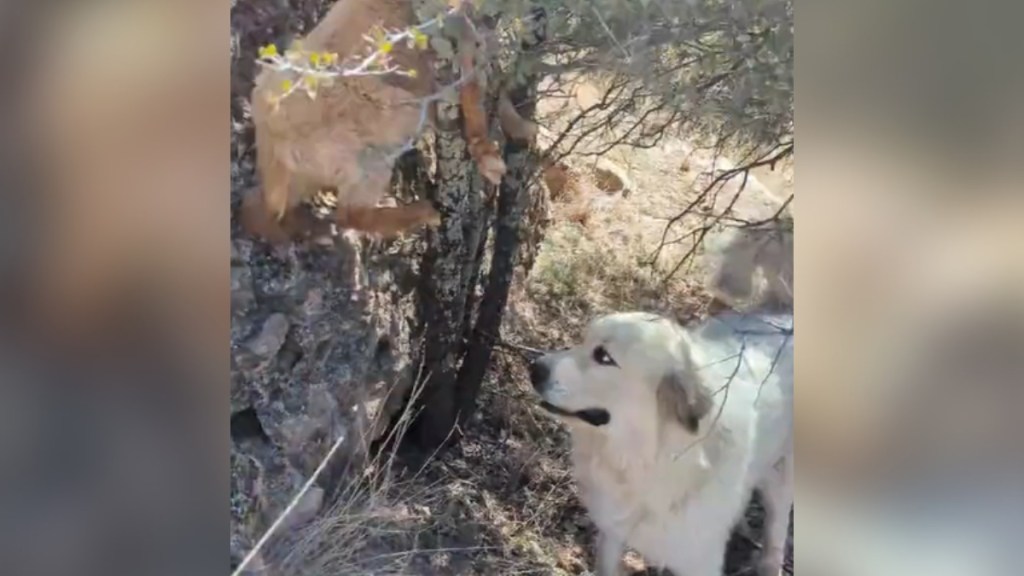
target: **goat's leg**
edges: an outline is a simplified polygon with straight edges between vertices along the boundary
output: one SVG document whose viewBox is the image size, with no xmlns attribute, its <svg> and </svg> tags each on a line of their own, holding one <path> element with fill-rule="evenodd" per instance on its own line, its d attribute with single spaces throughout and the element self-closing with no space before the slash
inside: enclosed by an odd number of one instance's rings
<svg viewBox="0 0 1024 576">
<path fill-rule="evenodd" d="M 336 216 L 337 222 L 340 227 L 368 233 L 385 238 L 393 237 L 411 229 L 421 226 L 436 226 L 440 224 L 440 215 L 430 202 L 425 200 L 422 200 L 394 207 L 338 207 Z"/>
<path fill-rule="evenodd" d="M 249 234 L 263 239 L 273 244 L 284 244 L 291 240 L 302 224 L 289 215 L 299 202 L 291 197 L 291 175 L 288 168 L 275 154 L 274 141 L 257 129 L 256 136 L 256 157 L 260 187 L 247 192 L 243 199 L 240 214 L 240 221 L 244 230 Z"/>
<path fill-rule="evenodd" d="M 487 117 L 483 102 L 482 92 L 480 84 L 474 78 L 467 81 L 460 90 L 460 103 L 463 115 L 464 136 L 467 142 L 470 154 L 475 161 L 482 176 L 494 185 L 499 184 L 507 169 L 505 164 L 501 157 L 497 147 L 489 138 Z"/>
<path fill-rule="evenodd" d="M 463 132 L 470 154 L 484 178 L 493 184 L 499 184 L 507 169 L 496 144 L 489 137 L 488 118 L 483 96 L 484 90 L 483 71 L 477 68 L 478 41 L 480 37 L 468 15 L 465 13 L 449 19 L 446 25 L 453 30 L 458 46 L 458 62 L 463 78 L 459 93 L 459 101 L 463 117 Z M 462 2 L 462 9 L 472 12 L 472 4 Z"/>
<path fill-rule="evenodd" d="M 239 217 L 243 230 L 248 234 L 276 245 L 287 243 L 291 240 L 291 235 L 282 224 L 284 218 L 280 219 L 271 214 L 265 205 L 262 193 L 259 189 L 254 188 L 246 192 L 242 200 Z"/>
<path fill-rule="evenodd" d="M 505 135 L 512 139 L 525 142 L 530 142 L 537 136 L 538 128 L 536 124 L 522 117 L 519 113 L 506 90 L 501 90 L 498 96 L 497 111 L 500 125 Z"/>
</svg>

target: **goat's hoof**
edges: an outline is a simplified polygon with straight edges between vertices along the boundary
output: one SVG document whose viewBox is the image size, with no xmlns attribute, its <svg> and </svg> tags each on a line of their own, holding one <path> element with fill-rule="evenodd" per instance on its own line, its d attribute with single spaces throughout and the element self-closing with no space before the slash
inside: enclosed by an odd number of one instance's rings
<svg viewBox="0 0 1024 576">
<path fill-rule="evenodd" d="M 480 167 L 482 176 L 492 184 L 499 185 L 507 170 L 505 163 L 501 159 L 496 156 L 490 156 L 485 158 Z"/>
</svg>

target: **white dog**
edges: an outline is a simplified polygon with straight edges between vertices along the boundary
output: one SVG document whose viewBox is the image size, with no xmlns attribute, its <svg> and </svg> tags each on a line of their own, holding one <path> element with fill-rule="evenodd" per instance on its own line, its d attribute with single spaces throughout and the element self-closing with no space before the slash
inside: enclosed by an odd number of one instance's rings
<svg viewBox="0 0 1024 576">
<path fill-rule="evenodd" d="M 589 325 L 582 343 L 569 350 L 544 354 L 531 365 L 530 378 L 546 409 L 565 419 L 571 429 L 573 468 L 584 504 L 598 528 L 597 573 L 601 576 L 620 575 L 626 545 L 635 548 L 651 564 L 671 569 L 676 576 L 721 576 L 730 532 L 743 515 L 754 488 L 761 490 L 766 512 L 763 552 L 758 569 L 760 576 L 778 576 L 782 568 L 792 496 L 792 400 L 793 378 L 792 313 L 725 312 L 694 328 L 684 328 L 661 316 L 631 311 L 600 317 Z"/>
</svg>

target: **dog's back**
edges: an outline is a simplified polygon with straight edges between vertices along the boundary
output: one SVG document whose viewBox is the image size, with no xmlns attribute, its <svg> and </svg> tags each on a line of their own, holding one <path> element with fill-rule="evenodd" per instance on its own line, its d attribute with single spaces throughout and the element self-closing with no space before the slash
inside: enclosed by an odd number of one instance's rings
<svg viewBox="0 0 1024 576">
<path fill-rule="evenodd" d="M 785 313 L 771 314 L 735 312 L 725 312 L 709 319 L 690 333 L 695 363 L 703 378 L 717 390 L 729 385 L 729 400 L 720 400 L 726 404 L 723 410 L 736 410 L 756 414 L 754 460 L 751 464 L 751 480 L 755 482 L 788 451 L 792 436 L 793 362 L 793 315 Z"/>
</svg>

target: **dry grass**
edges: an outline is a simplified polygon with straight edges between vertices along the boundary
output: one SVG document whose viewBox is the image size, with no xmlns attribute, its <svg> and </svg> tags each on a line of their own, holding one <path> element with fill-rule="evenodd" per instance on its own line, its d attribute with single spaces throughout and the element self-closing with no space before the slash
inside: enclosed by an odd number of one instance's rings
<svg viewBox="0 0 1024 576">
<path fill-rule="evenodd" d="M 456 448 L 437 456 L 387 454 L 379 457 L 341 491 L 330 510 L 297 534 L 287 556 L 286 573 L 326 575 L 359 574 L 488 575 L 583 575 L 592 564 L 593 528 L 576 497 L 568 460 L 569 443 L 565 430 L 538 408 L 526 375 L 524 358 L 510 346 L 500 348 L 481 394 L 479 411 Z M 505 323 L 504 339 L 537 348 L 564 346 L 575 339 L 586 322 L 595 315 L 612 310 L 641 309 L 658 311 L 688 322 L 704 313 L 708 298 L 702 288 L 701 272 L 697 266 L 663 283 L 665 270 L 690 246 L 683 241 L 669 247 L 666 259 L 653 266 L 648 259 L 660 240 L 665 220 L 685 205 L 711 159 L 683 142 L 669 142 L 659 149 L 642 151 L 614 150 L 607 157 L 628 170 L 635 189 L 628 197 L 603 192 L 592 181 L 585 159 L 574 159 L 569 190 L 553 200 L 553 219 L 530 278 L 514 288 Z M 730 546 L 726 574 L 748 574 L 757 549 L 749 542 L 738 536 Z M 636 574 L 645 573 L 642 561 L 634 554 L 626 560 Z M 751 526 L 758 529 L 760 514 L 755 505 L 750 515 Z"/>
<path fill-rule="evenodd" d="M 482 401 L 487 407 L 471 424 L 466 439 L 455 449 L 441 455 L 401 454 L 394 451 L 378 454 L 338 490 L 329 509 L 275 547 L 283 552 L 269 558 L 286 574 L 364 574 L 387 575 L 412 574 L 578 574 L 586 563 L 585 550 L 591 534 L 575 498 L 564 457 L 567 438 L 558 425 L 537 410 L 525 386 L 513 383 L 500 387 L 492 376 L 484 389 Z M 497 371 L 524 383 L 521 363 L 499 356 Z M 403 412 L 395 437 L 402 435 L 413 414 Z"/>
<path fill-rule="evenodd" d="M 594 530 L 577 498 L 568 460 L 568 436 L 563 428 L 539 409 L 528 385 L 523 359 L 511 352 L 498 355 L 493 372 L 482 392 L 480 412 L 467 429 L 466 439 L 453 450 L 435 457 L 401 455 L 389 465 L 380 460 L 368 467 L 368 472 L 343 488 L 334 505 L 317 521 L 300 530 L 292 542 L 284 567 L 284 574 L 337 576 L 351 574 L 449 576 L 532 575 L 584 575 L 593 564 Z M 728 575 L 744 574 L 756 557 L 756 548 L 738 536 L 730 546 Z M 632 553 L 625 560 L 632 574 L 654 576 L 657 572 L 646 569 L 639 555 Z M 760 513 L 751 514 L 756 529 Z"/>
<path fill-rule="evenodd" d="M 398 454 L 379 457 L 341 489 L 332 507 L 288 541 L 282 565 L 285 574 L 322 575 L 372 574 L 377 575 L 479 575 L 508 574 L 557 575 L 584 574 L 592 559 L 593 529 L 577 500 L 567 461 L 568 439 L 564 430 L 538 408 L 526 383 L 523 361 L 514 355 L 500 355 L 482 393 L 481 404 L 484 408 L 470 425 L 464 441 L 453 450 L 437 456 Z"/>
<path fill-rule="evenodd" d="M 627 223 L 620 231 L 611 228 L 605 224 L 615 216 L 591 213 L 585 226 L 568 219 L 556 222 L 550 230 L 526 287 L 526 297 L 517 303 L 518 320 L 525 321 L 530 331 L 537 333 L 555 331 L 571 337 L 577 333 L 589 317 L 614 310 L 639 309 L 659 311 L 676 317 L 685 322 L 693 318 L 704 304 L 699 282 L 680 277 L 664 283 L 662 270 L 647 263 L 650 253 L 638 232 L 630 231 Z"/>
</svg>

